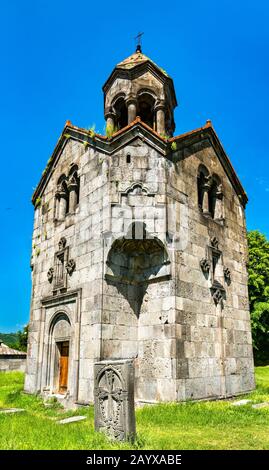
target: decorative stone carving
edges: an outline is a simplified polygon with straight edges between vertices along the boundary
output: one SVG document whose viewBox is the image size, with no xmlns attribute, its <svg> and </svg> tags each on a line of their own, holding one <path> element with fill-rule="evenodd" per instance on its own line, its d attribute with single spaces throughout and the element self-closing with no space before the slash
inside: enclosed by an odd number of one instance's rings
<svg viewBox="0 0 269 470">
<path fill-rule="evenodd" d="M 95 363 L 94 368 L 95 389 L 94 390 L 95 430 L 105 432 L 110 438 L 120 440 L 132 440 L 135 436 L 135 423 L 134 400 L 134 366 L 131 360 L 114 360 Z"/>
<path fill-rule="evenodd" d="M 214 293 L 213 294 L 213 298 L 216 304 L 219 304 L 223 299 L 223 295 L 221 290 L 220 289 L 216 289 Z"/>
<path fill-rule="evenodd" d="M 77 189 L 78 187 L 78 180 L 75 174 L 71 174 L 73 175 L 70 175 L 69 180 L 67 184 L 67 186 L 69 190 L 73 188 L 73 187 Z"/>
<path fill-rule="evenodd" d="M 58 245 L 59 246 L 59 250 L 63 250 L 65 247 L 67 242 L 65 237 L 61 237 L 61 238 Z"/>
<path fill-rule="evenodd" d="M 57 185 L 56 196 L 60 198 L 65 198 L 66 200 L 67 196 L 67 193 L 65 184 L 65 178 L 64 181 L 63 181 Z"/>
<path fill-rule="evenodd" d="M 54 268 L 52 267 L 48 270 L 47 275 L 48 281 L 51 283 L 53 279 L 54 273 Z"/>
<path fill-rule="evenodd" d="M 224 267 L 224 277 L 227 283 L 230 283 L 231 281 L 231 273 L 229 268 L 228 267 Z"/>
<path fill-rule="evenodd" d="M 75 270 L 76 264 L 74 259 L 70 259 L 67 263 L 66 265 L 66 269 L 67 273 L 71 276 L 74 270 Z"/>
<path fill-rule="evenodd" d="M 204 258 L 200 261 L 200 265 L 202 270 L 205 274 L 208 274 L 210 270 L 210 264 L 209 260 Z"/>
<path fill-rule="evenodd" d="M 222 303 L 221 304 L 223 307 L 223 299 L 224 301 L 226 297 L 226 293 L 225 290 L 223 286 L 219 281 L 215 280 L 214 279 L 211 289 L 212 296 L 215 303 L 216 304 Z"/>
<path fill-rule="evenodd" d="M 222 184 L 219 184 L 217 188 L 216 195 L 217 198 L 222 199 L 223 197 L 223 188 Z"/>
<path fill-rule="evenodd" d="M 219 248 L 219 242 L 218 240 L 215 236 L 211 238 L 211 246 L 216 249 L 218 250 Z"/>
</svg>

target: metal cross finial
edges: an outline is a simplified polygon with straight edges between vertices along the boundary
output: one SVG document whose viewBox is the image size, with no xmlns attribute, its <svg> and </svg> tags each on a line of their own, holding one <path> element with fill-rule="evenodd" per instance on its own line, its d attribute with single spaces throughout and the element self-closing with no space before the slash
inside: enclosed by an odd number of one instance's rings
<svg viewBox="0 0 269 470">
<path fill-rule="evenodd" d="M 139 32 L 137 36 L 135 38 L 136 42 L 137 40 L 136 48 L 136 52 L 142 52 L 141 45 L 141 39 L 143 34 L 144 34 L 143 32 Z"/>
</svg>

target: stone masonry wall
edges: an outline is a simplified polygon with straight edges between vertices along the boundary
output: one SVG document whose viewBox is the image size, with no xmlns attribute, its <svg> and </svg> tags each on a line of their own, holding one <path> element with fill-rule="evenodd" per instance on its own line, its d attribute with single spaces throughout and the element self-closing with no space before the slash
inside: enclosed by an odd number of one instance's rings
<svg viewBox="0 0 269 470">
<path fill-rule="evenodd" d="M 254 387 L 252 350 L 248 303 L 246 262 L 247 252 L 244 210 L 209 141 L 176 151 L 172 159 L 164 158 L 155 146 L 139 139 L 125 145 L 109 156 L 93 147 L 86 147 L 81 143 L 69 138 L 45 189 L 40 207 L 35 210 L 33 241 L 33 281 L 27 369 L 25 389 L 30 392 L 55 391 L 48 375 L 52 323 L 62 311 L 68 316 L 72 340 L 69 368 L 69 389 L 73 402 L 86 403 L 93 401 L 93 363 L 98 360 L 135 358 L 136 399 L 143 401 L 169 401 L 224 396 L 245 392 Z M 204 216 L 198 208 L 197 183 L 197 171 L 200 163 L 205 164 L 210 172 L 218 174 L 222 181 L 224 197 L 224 223 L 218 222 Z M 74 215 L 68 215 L 63 222 L 54 222 L 55 189 L 60 175 L 68 173 L 72 163 L 77 164 L 80 181 L 80 201 Z M 231 283 L 224 285 L 226 298 L 221 305 L 214 302 L 211 291 L 212 279 L 204 276 L 199 262 L 206 257 L 213 237 L 217 238 L 221 254 L 221 268 L 228 267 L 231 273 Z M 67 276 L 67 290 L 53 297 L 53 287 L 47 277 L 48 270 L 52 267 L 61 237 L 65 237 L 69 259 L 75 260 L 75 271 Z M 151 239 L 147 246 L 143 240 L 137 243 L 124 240 L 134 221 L 141 221 Z M 142 252 L 146 245 L 145 255 L 136 257 L 137 250 Z"/>
<path fill-rule="evenodd" d="M 0 370 L 1 372 L 6 371 L 18 371 L 25 372 L 26 364 L 26 358 L 0 358 Z"/>
<path fill-rule="evenodd" d="M 178 172 L 171 172 L 170 183 L 171 187 L 188 195 L 188 240 L 182 252 L 178 252 L 176 258 L 176 324 L 181 325 L 182 335 L 177 341 L 177 399 L 193 399 L 232 395 L 250 390 L 255 387 L 253 369 L 252 345 L 247 286 L 247 242 L 244 210 L 211 145 L 207 143 L 197 144 L 179 153 Z M 224 198 L 224 220 L 223 224 L 206 217 L 199 211 L 196 179 L 199 165 L 203 163 L 211 173 L 216 173 L 222 181 Z M 217 237 L 222 255 L 222 267 L 228 267 L 231 273 L 231 281 L 229 286 L 223 279 L 226 295 L 223 305 L 215 305 L 210 292 L 211 274 L 207 280 L 201 271 L 200 260 L 207 256 L 207 247 L 213 237 Z M 179 172 L 181 177 L 176 177 Z"/>
</svg>

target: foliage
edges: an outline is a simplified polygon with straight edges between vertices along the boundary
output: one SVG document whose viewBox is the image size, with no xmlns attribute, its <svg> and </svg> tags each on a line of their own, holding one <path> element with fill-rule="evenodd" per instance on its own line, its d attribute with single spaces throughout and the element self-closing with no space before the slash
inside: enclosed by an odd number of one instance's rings
<svg viewBox="0 0 269 470">
<path fill-rule="evenodd" d="M 41 197 L 37 197 L 35 201 L 35 206 L 34 204 L 35 208 L 38 208 L 41 204 L 42 200 Z"/>
<path fill-rule="evenodd" d="M 17 333 L 18 336 L 17 349 L 23 351 L 27 351 L 27 347 L 28 337 L 29 326 L 27 325 L 23 328 L 22 332 L 20 329 Z"/>
<path fill-rule="evenodd" d="M 170 138 L 170 136 L 165 133 L 160 133 L 160 135 L 164 140 L 168 141 Z"/>
<path fill-rule="evenodd" d="M 258 363 L 264 363 L 269 361 L 269 242 L 264 235 L 257 231 L 250 231 L 248 234 L 249 258 L 248 268 L 249 278 L 249 294 L 251 318 L 255 361 Z"/>
<path fill-rule="evenodd" d="M 16 349 L 21 351 L 25 351 L 27 350 L 28 330 L 28 325 L 27 325 L 23 328 L 22 332 L 20 329 L 17 333 L 7 333 L 9 334 L 0 333 L 0 338 L 2 342 L 11 348 Z"/>
<path fill-rule="evenodd" d="M 96 134 L 95 129 L 95 124 L 93 124 L 88 130 L 89 137 L 92 139 L 94 139 Z"/>
<path fill-rule="evenodd" d="M 16 347 L 18 343 L 18 333 L 0 333 L 0 340 L 5 344 L 11 348 L 17 349 L 16 348 Z"/>
<path fill-rule="evenodd" d="M 172 142 L 171 147 L 172 151 L 176 151 L 177 149 L 177 144 L 174 140 L 174 142 Z"/>
<path fill-rule="evenodd" d="M 137 432 L 137 439 L 134 444 L 109 441 L 103 434 L 94 432 L 94 424 L 93 407 L 83 407 L 76 410 L 63 410 L 56 402 L 46 407 L 40 397 L 22 393 L 23 383 L 23 374 L 18 372 L 0 373 L 0 407 L 13 407 L 24 408 L 25 412 L 12 415 L 5 415 L 0 413 L 0 449 L 20 449 L 88 449 L 156 449 L 160 450 L 185 449 L 269 449 L 269 408 L 255 409 L 251 407 L 252 403 L 259 403 L 263 401 L 269 401 L 269 367 L 257 367 L 256 372 L 257 390 L 246 396 L 253 401 L 245 406 L 232 406 L 229 400 L 161 404 L 145 406 L 136 410 Z M 75 415 L 86 415 L 86 420 L 62 426 L 56 424 L 59 419 Z"/>
<path fill-rule="evenodd" d="M 107 124 L 106 127 L 105 132 L 107 137 L 109 138 L 113 137 L 111 136 L 118 131 L 118 127 L 116 126 L 110 125 L 112 124 Z"/>
</svg>

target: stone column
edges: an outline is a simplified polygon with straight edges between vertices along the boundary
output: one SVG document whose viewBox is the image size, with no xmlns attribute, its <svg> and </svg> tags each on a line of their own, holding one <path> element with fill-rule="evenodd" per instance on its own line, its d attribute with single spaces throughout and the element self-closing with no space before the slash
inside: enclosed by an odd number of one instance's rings
<svg viewBox="0 0 269 470">
<path fill-rule="evenodd" d="M 115 126 L 115 122 L 114 118 L 112 114 L 111 113 L 108 117 L 107 115 L 106 123 L 109 128 L 110 125 L 113 129 Z"/>
<path fill-rule="evenodd" d="M 216 192 L 215 211 L 214 218 L 219 220 L 222 219 L 223 219 L 223 201 L 222 203 L 223 198 L 222 185 L 219 185 Z"/>
<path fill-rule="evenodd" d="M 209 209 L 209 192 L 211 185 L 210 177 L 205 177 L 205 182 L 203 186 L 203 191 L 202 208 L 202 212 L 205 214 L 203 215 L 208 215 L 210 214 Z"/>
<path fill-rule="evenodd" d="M 106 127 L 108 133 L 113 133 L 116 127 L 117 118 L 116 113 L 114 113 L 112 109 L 109 109 L 105 111 Z"/>
<path fill-rule="evenodd" d="M 131 95 L 126 98 L 126 104 L 128 112 L 128 124 L 129 124 L 135 120 L 137 115 L 137 101 L 135 97 Z"/>
<path fill-rule="evenodd" d="M 165 134 L 166 129 L 165 128 L 165 108 L 164 103 L 159 102 L 155 107 L 156 119 L 156 129 L 157 133 L 161 134 Z"/>
<path fill-rule="evenodd" d="M 68 185 L 69 197 L 69 211 L 70 213 L 74 213 L 78 202 L 78 182 L 72 179 L 69 183 Z"/>
<path fill-rule="evenodd" d="M 59 219 L 59 204 L 60 200 L 59 195 L 60 194 L 56 193 L 55 198 L 55 204 L 54 215 L 54 219 L 57 220 Z"/>
<path fill-rule="evenodd" d="M 57 215 L 59 220 L 61 220 L 65 218 L 67 210 L 67 195 L 65 191 L 62 191 L 58 193 L 59 200 L 58 213 Z"/>
</svg>

